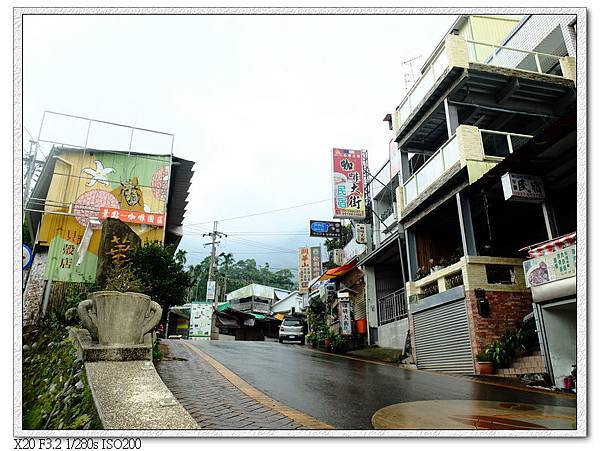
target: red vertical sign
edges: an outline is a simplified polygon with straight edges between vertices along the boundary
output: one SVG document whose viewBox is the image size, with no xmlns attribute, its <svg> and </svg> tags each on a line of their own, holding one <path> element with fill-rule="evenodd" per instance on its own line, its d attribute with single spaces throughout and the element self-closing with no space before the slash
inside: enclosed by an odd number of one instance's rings
<svg viewBox="0 0 600 451">
<path fill-rule="evenodd" d="M 365 219 L 365 206 L 364 183 L 362 150 L 339 149 L 333 148 L 333 186 L 334 218 Z"/>
</svg>

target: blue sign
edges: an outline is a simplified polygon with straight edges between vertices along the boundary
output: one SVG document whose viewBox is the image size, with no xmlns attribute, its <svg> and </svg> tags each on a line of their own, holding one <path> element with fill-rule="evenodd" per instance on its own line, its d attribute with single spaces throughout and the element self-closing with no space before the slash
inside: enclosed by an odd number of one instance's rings
<svg viewBox="0 0 600 451">
<path fill-rule="evenodd" d="M 310 226 L 312 231 L 320 233 L 326 233 L 329 229 L 329 224 L 325 222 L 312 222 Z"/>
<path fill-rule="evenodd" d="M 341 222 L 329 221 L 322 221 L 310 220 L 310 236 L 313 237 L 336 238 L 341 238 Z"/>
<path fill-rule="evenodd" d="M 28 268 L 31 264 L 33 257 L 32 251 L 26 244 L 22 244 L 23 248 L 22 249 L 22 268 L 23 270 Z"/>
</svg>

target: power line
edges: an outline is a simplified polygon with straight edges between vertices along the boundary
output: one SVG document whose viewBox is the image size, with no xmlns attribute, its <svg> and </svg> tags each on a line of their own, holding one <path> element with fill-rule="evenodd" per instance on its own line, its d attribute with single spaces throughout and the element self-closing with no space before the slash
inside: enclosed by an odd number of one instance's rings
<svg viewBox="0 0 600 451">
<path fill-rule="evenodd" d="M 252 213 L 240 216 L 228 218 L 220 219 L 216 220 L 219 222 L 228 221 L 250 217 L 268 214 L 292 209 L 316 204 L 333 200 L 330 198 L 317 201 L 306 203 L 296 205 L 277 209 L 264 211 L 262 212 Z M 195 225 L 208 224 L 214 221 L 206 221 L 204 222 L 192 223 L 185 225 L 184 223 L 184 227 L 197 226 Z"/>
</svg>

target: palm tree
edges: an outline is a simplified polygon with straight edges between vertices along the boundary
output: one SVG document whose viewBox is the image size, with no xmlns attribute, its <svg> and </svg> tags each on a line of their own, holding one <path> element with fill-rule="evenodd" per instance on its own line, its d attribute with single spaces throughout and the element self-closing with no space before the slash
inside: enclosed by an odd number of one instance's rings
<svg viewBox="0 0 600 451">
<path fill-rule="evenodd" d="M 217 259 L 217 264 L 222 265 L 223 269 L 223 281 L 224 279 L 223 286 L 223 302 L 225 299 L 227 287 L 227 275 L 229 268 L 229 266 L 235 262 L 234 257 L 233 259 L 233 254 L 221 252 Z"/>
</svg>

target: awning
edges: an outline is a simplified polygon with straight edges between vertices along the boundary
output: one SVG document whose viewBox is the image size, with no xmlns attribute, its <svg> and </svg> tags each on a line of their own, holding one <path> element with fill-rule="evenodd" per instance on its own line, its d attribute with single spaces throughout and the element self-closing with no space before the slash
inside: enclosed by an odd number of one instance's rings
<svg viewBox="0 0 600 451">
<path fill-rule="evenodd" d="M 355 261 L 345 265 L 334 268 L 328 270 L 319 277 L 317 281 L 323 280 L 327 280 L 343 276 L 344 275 L 356 267 L 357 263 L 355 259 Z"/>
<path fill-rule="evenodd" d="M 576 232 L 575 232 L 550 240 L 532 245 L 519 250 L 528 250 L 529 257 L 534 258 L 562 249 L 575 243 L 576 241 Z"/>
<path fill-rule="evenodd" d="M 224 303 L 224 304 L 219 305 L 217 309 L 220 312 L 225 310 L 231 307 L 232 306 L 228 303 Z"/>
</svg>

